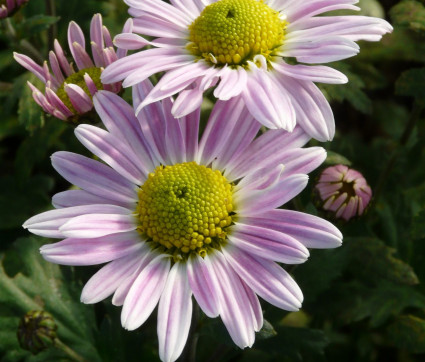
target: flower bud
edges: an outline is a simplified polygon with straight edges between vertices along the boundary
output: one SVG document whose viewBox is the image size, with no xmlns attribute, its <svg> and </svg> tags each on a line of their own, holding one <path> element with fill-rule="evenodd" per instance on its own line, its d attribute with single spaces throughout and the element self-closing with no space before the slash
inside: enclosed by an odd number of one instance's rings
<svg viewBox="0 0 425 362">
<path fill-rule="evenodd" d="M 30 311 L 22 317 L 19 323 L 17 334 L 18 340 L 21 348 L 28 350 L 34 355 L 49 347 L 55 343 L 57 326 L 51 314 L 44 311 Z"/>
<path fill-rule="evenodd" d="M 2 0 L 0 3 L 0 19 L 5 18 L 12 15 L 23 5 L 30 0 L 9 0 L 4 2 Z"/>
<path fill-rule="evenodd" d="M 341 218 L 347 221 L 356 216 L 359 216 L 363 214 L 372 197 L 372 192 L 370 187 L 361 173 L 344 165 L 339 164 L 325 169 L 321 174 L 315 187 L 315 191 L 318 195 L 321 204 L 321 208 L 325 210 L 333 213 L 336 218 Z"/>
</svg>

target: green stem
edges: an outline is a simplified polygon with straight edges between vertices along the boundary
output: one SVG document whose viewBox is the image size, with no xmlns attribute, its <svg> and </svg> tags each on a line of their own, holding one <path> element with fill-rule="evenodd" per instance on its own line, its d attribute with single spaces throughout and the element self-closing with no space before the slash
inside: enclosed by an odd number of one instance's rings
<svg viewBox="0 0 425 362">
<path fill-rule="evenodd" d="M 71 358 L 75 361 L 80 362 L 87 362 L 87 360 L 86 360 L 78 354 L 72 349 L 66 345 L 61 341 L 57 338 L 55 340 L 55 346 L 63 351 Z"/>
<path fill-rule="evenodd" d="M 44 59 L 40 52 L 28 41 L 24 39 L 22 39 L 19 43 L 20 48 L 22 49 L 32 58 L 39 64 L 43 64 L 44 63 Z"/>
<path fill-rule="evenodd" d="M 4 19 L 6 33 L 13 42 L 17 43 L 19 48 L 20 48 L 38 63 L 41 64 L 43 63 L 44 59 L 39 51 L 29 42 L 25 39 L 22 39 L 19 41 L 15 30 L 11 22 L 10 18 L 8 18 Z"/>
<path fill-rule="evenodd" d="M 55 23 L 51 26 L 50 26 L 47 33 L 48 37 L 48 43 L 49 49 L 53 49 L 54 43 L 54 41 L 57 37 L 57 24 Z M 46 14 L 50 16 L 56 16 L 56 10 L 55 1 L 53 0 L 45 0 L 45 2 Z"/>
<path fill-rule="evenodd" d="M 182 360 L 190 362 L 195 362 L 196 360 L 196 353 L 197 345 L 199 337 L 199 333 L 198 332 L 200 312 L 199 307 L 197 303 L 195 303 L 193 311 L 192 323 L 192 327 L 189 334 L 187 348 L 186 346 L 185 356 L 183 356 Z"/>
<path fill-rule="evenodd" d="M 300 197 L 295 197 L 292 201 L 293 206 L 296 211 L 303 211 L 304 209 L 304 207 L 300 199 L 298 198 Z"/>
<path fill-rule="evenodd" d="M 424 107 L 419 102 L 415 101 L 413 107 L 413 109 L 408 122 L 400 139 L 398 147 L 394 150 L 386 166 L 380 175 L 374 191 L 374 203 L 376 204 L 381 193 L 382 189 L 386 182 L 402 150 L 408 142 L 412 132 L 417 122 L 420 118 L 422 111 Z"/>
</svg>

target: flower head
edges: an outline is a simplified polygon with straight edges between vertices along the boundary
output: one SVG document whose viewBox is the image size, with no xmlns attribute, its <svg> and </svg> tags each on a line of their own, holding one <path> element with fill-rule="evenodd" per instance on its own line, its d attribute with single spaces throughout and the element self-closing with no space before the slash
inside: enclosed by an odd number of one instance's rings
<svg viewBox="0 0 425 362">
<path fill-rule="evenodd" d="M 192 310 L 192 293 L 207 317 L 221 317 L 233 341 L 241 348 L 252 345 L 255 337 L 263 322 L 258 296 L 280 308 L 293 311 L 299 309 L 303 298 L 301 290 L 287 272 L 275 262 L 294 264 L 305 262 L 309 255 L 307 248 L 331 248 L 341 245 L 342 235 L 331 223 L 314 216 L 289 210 L 277 209 L 302 191 L 308 182 L 307 173 L 322 163 L 327 155 L 321 147 L 301 148 L 310 138 L 298 127 L 291 133 L 281 130 L 270 130 L 256 138 L 260 125 L 246 110 L 241 99 L 217 102 L 202 136 L 198 142 L 199 110 L 179 119 L 171 116 L 172 101 L 168 98 L 144 107 L 136 119 L 133 108 L 114 93 L 99 90 L 94 96 L 94 105 L 107 130 L 88 125 L 79 125 L 75 131 L 77 138 L 104 163 L 69 152 L 57 152 L 52 157 L 53 167 L 67 180 L 81 189 L 58 193 L 52 198 L 55 209 L 35 216 L 25 222 L 24 227 L 35 234 L 64 240 L 41 247 L 41 253 L 46 260 L 64 265 L 89 265 L 107 263 L 85 285 L 80 299 L 85 303 L 96 303 L 113 294 L 112 304 L 123 307 L 121 317 L 122 325 L 131 331 L 144 323 L 158 303 L 158 322 L 159 354 L 163 361 L 175 361 L 181 353 L 189 333 Z M 152 85 L 146 81 L 133 88 L 136 107 L 152 89 Z"/>
<path fill-rule="evenodd" d="M 35 101 L 42 107 L 44 111 L 60 119 L 73 121 L 78 120 L 81 115 L 87 115 L 93 108 L 92 96 L 99 90 L 104 89 L 117 92 L 121 89 L 121 83 L 103 84 L 100 79 L 101 73 L 105 67 L 124 55 L 127 51 L 119 50 L 115 52 L 109 32 L 106 27 L 102 25 L 102 18 L 100 14 L 95 14 L 92 19 L 90 30 L 90 41 L 92 57 L 86 51 L 84 34 L 76 22 L 70 22 L 68 29 L 68 40 L 69 48 L 77 69 L 74 69 L 74 63 L 68 61 L 62 48 L 58 41 L 54 41 L 54 50 L 50 51 L 49 56 L 50 70 L 47 60 L 41 67 L 26 55 L 14 53 L 14 57 L 17 62 L 37 76 L 46 85 L 44 94 L 28 81 L 28 85 L 32 90 Z M 128 31 L 131 27 L 131 19 L 124 27 L 124 31 Z"/>
<path fill-rule="evenodd" d="M 384 33 L 392 31 L 392 26 L 382 19 L 362 16 L 315 16 L 329 11 L 343 9 L 360 10 L 354 5 L 358 0 L 308 0 L 304 1 L 286 0 L 187 0 L 166 2 L 161 0 L 124 0 L 130 7 L 129 13 L 134 17 L 134 31 L 121 34 L 114 38 L 115 45 L 124 49 L 137 49 L 149 44 L 154 48 L 143 50 L 122 59 L 107 68 L 102 75 L 103 82 L 115 82 L 124 79 L 124 87 L 134 85 L 155 73 L 166 72 L 152 91 L 140 105 L 136 112 L 148 104 L 174 94 L 179 94 L 172 108 L 173 114 L 178 117 L 188 114 L 202 102 L 202 93 L 215 85 L 214 96 L 221 100 L 241 98 L 251 114 L 265 126 L 272 129 L 281 128 L 292 131 L 297 123 L 307 134 L 321 141 L 332 140 L 335 127 L 333 114 L 327 101 L 314 82 L 342 84 L 348 81 L 345 75 L 329 67 L 316 64 L 340 60 L 356 55 L 359 51 L 357 40 L 379 41 Z M 134 33 L 146 35 L 155 39 L 150 41 Z"/>
<path fill-rule="evenodd" d="M 320 197 L 323 209 L 334 213 L 336 218 L 341 218 L 347 221 L 352 218 L 363 214 L 372 197 L 372 191 L 366 180 L 361 173 L 342 164 L 326 168 L 321 174 L 315 189 Z"/>
<path fill-rule="evenodd" d="M 14 13 L 22 6 L 30 0 L 0 0 L 0 19 L 5 18 L 12 15 Z"/>
<path fill-rule="evenodd" d="M 58 328 L 51 314 L 44 311 L 30 311 L 22 317 L 19 323 L 17 334 L 18 340 L 21 348 L 28 350 L 34 355 L 46 349 L 55 343 L 57 336 L 56 332 Z"/>
</svg>

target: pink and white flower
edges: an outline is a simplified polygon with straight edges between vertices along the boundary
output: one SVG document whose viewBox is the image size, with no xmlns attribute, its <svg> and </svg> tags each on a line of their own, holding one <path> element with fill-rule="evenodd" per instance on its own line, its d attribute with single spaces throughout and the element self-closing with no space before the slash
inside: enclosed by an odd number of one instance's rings
<svg viewBox="0 0 425 362">
<path fill-rule="evenodd" d="M 14 53 L 14 57 L 17 62 L 37 76 L 45 85 L 44 93 L 28 81 L 28 84 L 32 91 L 34 100 L 42 107 L 44 111 L 62 120 L 77 120 L 81 114 L 86 114 L 93 109 L 92 96 L 99 90 L 105 89 L 116 93 L 121 90 L 121 82 L 115 82 L 111 84 L 103 84 L 100 80 L 100 75 L 104 68 L 126 54 L 126 50 L 119 50 L 115 51 L 109 31 L 102 23 L 102 18 L 100 14 L 95 14 L 92 19 L 90 30 L 90 42 L 92 57 L 87 53 L 84 34 L 76 22 L 70 22 L 68 29 L 68 42 L 73 61 L 69 62 L 62 47 L 56 39 L 54 43 L 54 49 L 49 52 L 49 62 L 45 61 L 41 67 L 25 54 Z M 125 25 L 123 31 L 129 31 L 131 27 L 131 19 Z M 75 64 L 79 70 L 73 69 Z"/>
<path fill-rule="evenodd" d="M 296 312 L 301 306 L 303 295 L 295 280 L 277 263 L 294 264 L 303 263 L 309 256 L 308 248 L 334 248 L 341 244 L 342 236 L 338 229 L 323 219 L 303 213 L 277 208 L 289 201 L 306 187 L 309 173 L 324 161 L 326 153 L 322 147 L 302 148 L 310 138 L 299 126 L 291 134 L 283 130 L 269 130 L 256 138 L 261 125 L 248 113 L 241 98 L 217 102 L 202 137 L 198 142 L 200 109 L 177 120 L 171 115 L 172 101 L 168 98 L 145 107 L 135 116 L 134 109 L 118 96 L 108 91 L 99 91 L 93 97 L 95 107 L 107 130 L 89 125 L 79 125 L 75 131 L 77 138 L 104 163 L 70 152 L 58 152 L 52 155 L 53 167 L 67 180 L 80 188 L 58 193 L 52 199 L 56 209 L 31 217 L 23 226 L 34 234 L 64 240 L 41 247 L 41 253 L 47 261 L 67 265 L 90 265 L 107 263 L 85 285 L 80 299 L 85 303 L 96 303 L 112 295 L 112 304 L 123 307 L 121 319 L 124 328 L 134 330 L 143 324 L 158 304 L 158 322 L 159 356 L 164 361 L 175 361 L 181 353 L 188 337 L 192 311 L 192 295 L 206 315 L 212 318 L 220 316 L 235 344 L 242 348 L 253 345 L 256 332 L 262 327 L 263 318 L 258 296 L 279 308 Z M 145 80 L 132 89 L 136 107 L 154 87 Z M 209 182 L 220 191 L 211 191 Z"/>
<path fill-rule="evenodd" d="M 124 79 L 123 87 L 133 86 L 159 71 L 166 73 L 136 110 L 137 113 L 147 104 L 178 93 L 172 111 L 174 116 L 180 117 L 193 111 L 202 101 L 203 92 L 215 85 L 214 96 L 222 101 L 240 97 L 252 115 L 267 128 L 293 131 L 296 124 L 300 125 L 308 135 L 320 141 L 332 140 L 335 130 L 333 114 L 328 102 L 315 83 L 343 84 L 348 81 L 347 77 L 335 69 L 317 64 L 331 62 L 351 57 L 360 52 L 356 40 L 379 41 L 383 34 L 393 31 L 391 25 L 383 19 L 361 16 L 316 16 L 334 10 L 360 10 L 354 5 L 358 0 L 170 0 L 170 4 L 160 0 L 124 0 L 130 7 L 129 12 L 134 18 L 133 31 L 115 36 L 114 43 L 122 49 L 139 49 L 148 44 L 152 47 L 138 52 L 120 60 L 107 68 L 102 75 L 103 82 L 116 82 Z M 154 38 L 150 42 L 136 33 Z"/>
<path fill-rule="evenodd" d="M 336 218 L 341 218 L 347 221 L 354 217 L 359 216 L 363 214 L 371 199 L 372 195 L 372 191 L 363 175 L 359 172 L 344 165 L 341 164 L 325 168 L 321 174 L 315 188 L 321 200 L 322 208 L 333 213 Z"/>
<path fill-rule="evenodd" d="M 6 1 L 2 1 L 2 3 L 0 7 L 0 19 L 5 18 L 11 15 L 15 12 L 23 5 L 29 1 L 30 0 L 4 0 Z"/>
</svg>

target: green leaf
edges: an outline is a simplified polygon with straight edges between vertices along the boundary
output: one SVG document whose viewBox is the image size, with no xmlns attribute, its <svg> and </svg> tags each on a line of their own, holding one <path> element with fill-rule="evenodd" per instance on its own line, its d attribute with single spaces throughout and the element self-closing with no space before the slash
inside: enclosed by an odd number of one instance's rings
<svg viewBox="0 0 425 362">
<path fill-rule="evenodd" d="M 332 165 L 341 164 L 349 166 L 353 163 L 352 162 L 342 155 L 337 153 L 333 151 L 328 150 L 327 153 L 327 157 L 324 163 L 326 165 Z"/>
<path fill-rule="evenodd" d="M 372 102 L 363 90 L 365 87 L 365 83 L 361 77 L 352 71 L 351 67 L 347 64 L 341 63 L 334 63 L 333 66 L 345 74 L 349 79 L 349 84 L 337 85 L 321 84 L 320 87 L 325 93 L 329 99 L 340 103 L 346 100 L 357 110 L 365 114 L 370 114 L 372 110 Z"/>
<path fill-rule="evenodd" d="M 32 92 L 26 84 L 24 87 L 20 89 L 21 95 L 19 102 L 18 109 L 18 119 L 20 124 L 24 125 L 27 130 L 32 131 L 37 128 L 44 124 L 44 114 L 41 108 L 34 100 L 32 96 Z M 33 74 L 28 78 L 31 82 L 36 78 Z"/>
<path fill-rule="evenodd" d="M 409 96 L 413 97 L 421 104 L 425 107 L 425 68 L 415 68 L 403 72 L 396 82 L 395 87 L 397 95 Z"/>
<path fill-rule="evenodd" d="M 28 35 L 32 35 L 46 30 L 51 26 L 59 21 L 61 17 L 38 14 L 34 16 L 27 18 L 17 27 L 18 31 L 25 35 L 24 36 L 28 37 Z"/>
<path fill-rule="evenodd" d="M 33 310 L 44 310 L 52 314 L 58 327 L 58 335 L 60 340 L 86 359 L 92 361 L 100 361 L 99 355 L 93 346 L 93 339 L 92 332 L 96 329 L 92 308 L 85 306 L 79 302 L 79 292 L 72 283 L 65 280 L 58 266 L 44 261 L 39 253 L 40 242 L 34 237 L 18 239 L 14 245 L 15 249 L 8 253 L 18 253 L 21 266 L 25 273 L 21 272 L 13 277 L 9 276 L 5 269 L 5 259 L 0 264 L 0 312 L 0 325 L 2 325 L 2 342 L 0 346 L 0 352 L 5 353 L 6 357 L 18 353 L 22 353 L 16 338 L 17 321 L 27 312 Z M 58 353 L 58 349 L 52 348 L 39 354 L 45 360 L 52 354 Z M 24 352 L 25 360 L 33 360 L 29 352 Z M 61 351 L 62 359 L 66 356 Z M 3 317 L 5 310 L 9 312 Z"/>
<path fill-rule="evenodd" d="M 422 211 L 425 207 L 425 183 L 421 184 L 407 189 L 403 191 L 403 194 L 405 198 L 406 202 L 410 206 L 412 210 L 412 214 L 417 214 Z"/>
<path fill-rule="evenodd" d="M 48 151 L 60 142 L 60 137 L 68 125 L 61 121 L 53 119 L 48 122 L 42 127 L 37 129 L 31 134 L 27 136 L 19 146 L 15 158 L 15 167 L 17 176 L 21 180 L 29 178 L 35 166 L 40 163 L 46 160 L 49 160 Z"/>
<path fill-rule="evenodd" d="M 383 324 L 392 316 L 398 315 L 407 308 L 425 308 L 425 297 L 410 286 L 403 286 L 382 281 L 378 286 L 371 288 L 360 287 L 358 283 L 347 284 L 340 287 L 339 292 L 344 294 L 345 298 L 338 301 L 340 311 L 337 314 L 338 320 L 347 323 L 355 322 L 370 317 L 370 323 L 371 327 L 377 327 Z M 334 314 L 337 308 L 330 306 Z"/>
<path fill-rule="evenodd" d="M 304 295 L 305 303 L 314 303 L 317 297 L 322 293 L 326 291 L 330 288 L 333 281 L 342 275 L 342 273 L 346 266 L 348 261 L 347 254 L 347 248 L 343 246 L 334 250 L 312 250 L 311 255 L 308 262 L 298 266 L 293 273 L 297 282 L 303 291 Z"/>
<path fill-rule="evenodd" d="M 419 32 L 425 35 L 425 7 L 420 2 L 413 0 L 406 0 L 402 1 L 393 7 L 390 11 L 390 15 L 392 19 L 393 24 L 409 28 L 414 31 Z"/>
<path fill-rule="evenodd" d="M 264 340 L 257 341 L 255 345 L 256 349 L 261 350 L 268 353 L 272 361 L 318 361 L 324 353 L 324 349 L 328 344 L 328 340 L 323 331 L 314 329 L 290 327 L 277 327 L 277 336 Z"/>
<path fill-rule="evenodd" d="M 411 233 L 411 237 L 415 240 L 421 239 L 425 238 L 425 210 L 422 210 L 418 215 L 413 218 L 412 222 Z"/>
<path fill-rule="evenodd" d="M 398 348 L 414 353 L 425 353 L 425 320 L 412 315 L 406 315 L 404 316 L 399 316 L 387 329 L 388 341 Z"/>
<path fill-rule="evenodd" d="M 412 267 L 394 256 L 395 249 L 386 246 L 381 240 L 373 238 L 351 238 L 345 241 L 348 245 L 348 252 L 350 256 L 353 271 L 363 275 L 366 280 L 378 280 L 385 279 L 399 284 L 414 285 L 420 283 Z M 357 267 L 361 264 L 361 268 Z"/>
<path fill-rule="evenodd" d="M 386 240 L 387 244 L 396 247 L 398 243 L 399 227 L 403 226 L 397 223 L 397 219 L 395 213 L 396 211 L 386 200 L 382 199 L 374 205 L 375 209 L 374 211 L 378 217 L 379 221 L 383 228 L 382 230 L 381 237 L 382 239 Z M 393 190 L 390 191 L 393 192 Z"/>
<path fill-rule="evenodd" d="M 50 204 L 50 199 L 49 192 L 53 186 L 53 180 L 49 177 L 42 175 L 36 175 L 25 180 L 17 180 L 15 177 L 9 176 L 0 177 L 0 189 L 6 191 L 0 194 L 0 229 L 9 229 L 15 227 L 20 227 L 25 220 L 44 209 Z"/>
<path fill-rule="evenodd" d="M 269 321 L 265 320 L 264 321 L 263 325 L 261 329 L 256 335 L 257 340 L 267 339 L 277 335 L 277 333 L 273 326 Z"/>
</svg>

